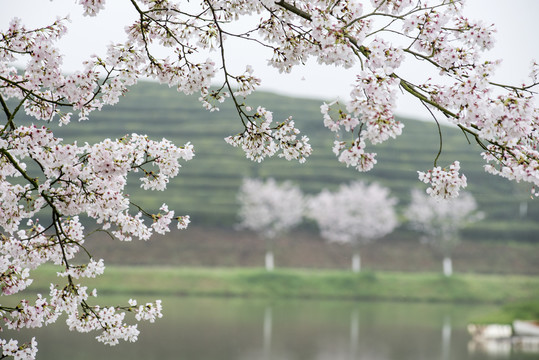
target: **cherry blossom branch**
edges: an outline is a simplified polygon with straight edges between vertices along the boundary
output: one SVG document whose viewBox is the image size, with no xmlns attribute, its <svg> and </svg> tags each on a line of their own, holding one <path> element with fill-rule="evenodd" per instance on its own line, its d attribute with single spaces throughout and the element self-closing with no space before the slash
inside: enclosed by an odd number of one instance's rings
<svg viewBox="0 0 539 360">
<path fill-rule="evenodd" d="M 403 79 L 400 79 L 400 83 L 401 87 L 411 94 L 418 98 L 423 103 L 427 103 L 432 106 L 439 110 L 446 115 L 453 118 L 458 118 L 458 116 L 445 108 L 439 104 L 431 100 L 416 90 L 415 90 L 414 86 Z M 479 134 L 461 124 L 456 124 L 462 131 L 471 135 L 475 138 L 477 144 L 483 149 L 487 151 L 492 152 L 483 143 Z M 502 149 L 512 156 L 515 159 L 519 159 L 507 146 L 503 145 L 491 140 L 488 140 L 489 143 L 498 147 Z M 502 162 L 502 157 L 496 157 Z"/>
<path fill-rule="evenodd" d="M 18 112 L 24 103 L 28 98 L 31 94 L 27 94 L 19 103 L 11 113 L 7 106 L 2 96 L 0 94 L 0 101 L 8 119 L 5 127 L 0 131 L 0 135 L 2 135 L 5 131 L 7 126 L 9 126 L 12 132 L 15 128 L 14 120 L 15 116 Z"/>
<path fill-rule="evenodd" d="M 429 107 L 422 100 L 421 102 L 425 107 L 431 115 L 432 117 L 435 121 L 437 126 L 439 138 L 439 149 L 437 154 L 434 160 L 434 167 L 437 167 L 437 161 L 439 158 L 442 152 L 443 140 L 441 128 L 440 124 L 436 117 Z"/>
<path fill-rule="evenodd" d="M 249 116 L 245 113 L 242 107 L 237 100 L 229 80 L 230 75 L 227 69 L 225 51 L 224 45 L 223 32 L 219 23 L 215 10 L 212 5 L 211 2 L 207 1 L 207 4 L 210 10 L 216 26 L 218 32 L 218 36 L 220 53 L 222 67 L 224 75 L 224 83 L 229 91 L 231 98 L 243 124 L 244 128 L 248 128 L 247 127 L 246 121 L 250 122 Z"/>
<path fill-rule="evenodd" d="M 35 92 L 26 88 L 19 84 L 19 82 L 15 82 L 0 75 L 0 80 L 1 80 L 19 89 L 24 93 L 26 93 L 26 97 L 31 95 L 32 97 L 42 101 L 46 102 L 60 106 L 70 106 L 73 104 L 67 103 L 63 103 L 60 101 L 61 99 L 56 100 L 48 99 L 47 99 L 39 95 Z M 21 82 L 24 83 L 24 81 Z"/>
<path fill-rule="evenodd" d="M 417 98 L 424 103 L 426 103 L 434 107 L 439 110 L 448 117 L 457 118 L 458 116 L 438 103 L 425 96 L 425 95 L 416 90 L 416 87 L 412 84 L 394 74 L 391 75 L 400 80 L 399 84 L 401 88 L 402 88 L 410 94 Z"/>
<path fill-rule="evenodd" d="M 311 15 L 308 13 L 285 1 L 283 0 L 279 0 L 281 1 L 276 1 L 275 4 L 281 7 L 286 10 L 291 12 L 307 20 L 311 21 L 312 19 Z"/>
</svg>

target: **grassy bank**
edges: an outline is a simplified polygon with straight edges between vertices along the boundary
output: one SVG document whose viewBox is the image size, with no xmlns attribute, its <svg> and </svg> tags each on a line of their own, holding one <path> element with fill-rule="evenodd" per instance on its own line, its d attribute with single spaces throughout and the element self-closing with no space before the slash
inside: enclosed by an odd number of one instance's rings
<svg viewBox="0 0 539 360">
<path fill-rule="evenodd" d="M 511 324 L 515 319 L 526 320 L 535 320 L 539 319 L 539 299 L 528 301 L 521 301 L 513 303 L 508 303 L 503 305 L 496 311 L 489 313 L 474 320 L 473 322 L 487 324 L 491 323 L 506 324 Z"/>
<path fill-rule="evenodd" d="M 106 274 L 97 279 L 88 279 L 84 284 L 91 288 L 96 287 L 99 293 L 132 295 L 137 294 L 201 296 L 226 296 L 264 298 L 305 298 L 320 299 L 417 301 L 507 303 L 517 301 L 536 301 L 539 297 L 539 278 L 530 276 L 483 275 L 477 274 L 458 274 L 448 279 L 439 274 L 429 273 L 365 272 L 357 275 L 348 271 L 283 269 L 269 273 L 259 268 L 202 268 L 152 267 L 107 267 Z M 48 293 L 48 284 L 53 281 L 63 280 L 55 277 L 56 269 L 52 267 L 45 267 L 33 274 L 35 281 L 30 290 L 36 292 Z"/>
</svg>

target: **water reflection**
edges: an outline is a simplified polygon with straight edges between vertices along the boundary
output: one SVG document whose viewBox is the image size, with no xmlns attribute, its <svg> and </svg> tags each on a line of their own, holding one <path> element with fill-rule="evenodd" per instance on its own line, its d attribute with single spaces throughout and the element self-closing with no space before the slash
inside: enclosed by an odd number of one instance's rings
<svg viewBox="0 0 539 360">
<path fill-rule="evenodd" d="M 264 360 L 268 360 L 271 359 L 271 348 L 272 326 L 272 311 L 271 307 L 266 307 L 264 314 L 263 333 L 263 348 Z"/>
<path fill-rule="evenodd" d="M 510 339 L 490 339 L 482 341 L 471 340 L 468 345 L 468 349 L 471 354 L 487 354 L 492 359 L 511 359 L 512 345 Z"/>
<path fill-rule="evenodd" d="M 357 308 L 354 308 L 351 313 L 350 326 L 350 359 L 354 359 L 358 356 L 359 334 L 359 312 Z"/>
<path fill-rule="evenodd" d="M 234 299 L 185 298 L 164 298 L 165 317 L 154 324 L 145 324 L 141 326 L 142 333 L 137 343 L 120 345 L 112 348 L 98 344 L 91 335 L 70 333 L 60 324 L 20 336 L 28 338 L 29 334 L 36 335 L 39 342 L 38 359 L 45 360 L 53 359 L 106 360 L 140 359 L 233 360 L 429 360 L 437 359 L 450 360 L 479 360 L 496 359 L 500 356 L 476 348 L 468 350 L 469 336 L 465 328 L 470 319 L 494 310 L 485 305 L 477 306 L 442 304 L 422 304 L 379 302 L 365 302 L 299 301 L 277 301 Z M 511 351 L 502 358 L 514 360 L 527 360 L 536 358 L 537 354 Z M 118 303 L 117 299 L 110 299 L 110 303 Z"/>
<path fill-rule="evenodd" d="M 442 344 L 441 348 L 442 352 L 442 359 L 445 360 L 451 359 L 450 358 L 451 333 L 452 328 L 451 327 L 451 319 L 448 315 L 444 319 L 442 330 Z"/>
</svg>

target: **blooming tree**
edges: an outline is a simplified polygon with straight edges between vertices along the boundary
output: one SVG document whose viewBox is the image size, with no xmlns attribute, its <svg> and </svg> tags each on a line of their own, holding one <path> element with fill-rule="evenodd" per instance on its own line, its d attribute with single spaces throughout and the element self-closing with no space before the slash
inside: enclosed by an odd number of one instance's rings
<svg viewBox="0 0 539 360">
<path fill-rule="evenodd" d="M 343 132 L 350 137 L 339 138 L 332 147 L 339 161 L 360 171 L 370 170 L 376 163 L 375 153 L 366 148 L 398 136 L 405 126 L 394 118 L 395 100 L 400 91 L 419 100 L 433 116 L 444 116 L 483 149 L 486 171 L 517 181 L 539 185 L 538 111 L 534 104 L 534 88 L 537 84 L 538 65 L 533 63 L 529 82 L 508 86 L 490 81 L 499 61 L 481 61 L 482 53 L 493 46 L 493 28 L 463 16 L 463 0 L 293 0 L 201 0 L 196 3 L 167 0 L 129 0 L 138 17 L 126 26 L 126 41 L 109 45 L 107 52 L 87 59 L 78 71 L 67 75 L 62 69 L 62 55 L 56 43 L 67 31 L 68 19 L 60 18 L 45 27 L 28 28 L 13 13 L 13 20 L 0 28 L 0 103 L 3 115 L 0 131 L 0 282 L 3 296 L 17 293 L 32 282 L 28 272 L 49 261 L 62 266 L 67 287 L 52 287 L 48 299 L 40 297 L 34 305 L 24 301 L 15 307 L 0 306 L 6 325 L 13 328 L 40 326 L 54 321 L 60 313 L 67 312 L 69 327 L 77 330 L 102 329 L 101 341 L 113 344 L 119 339 L 135 340 L 136 328 L 123 324 L 123 311 L 135 311 L 140 318 L 157 317 L 159 306 L 102 308 L 89 306 L 85 299 L 91 295 L 77 279 L 101 274 L 104 263 L 89 256 L 84 260 L 76 255 L 82 248 L 86 232 L 81 223 L 81 216 L 91 219 L 118 240 L 148 239 L 153 232 L 166 232 L 175 215 L 164 204 L 158 214 L 150 214 L 131 202 L 124 190 L 128 173 L 139 172 L 143 189 L 164 190 L 169 180 L 178 174 L 181 161 L 190 160 L 194 153 L 190 143 L 180 148 L 165 140 L 157 141 L 135 134 L 94 144 L 67 144 L 53 134 L 51 123 L 67 126 L 72 119 L 89 120 L 92 112 L 115 104 L 139 78 L 153 78 L 186 94 L 198 93 L 202 106 L 213 112 L 227 99 L 233 103 L 239 116 L 239 131 L 225 141 L 244 150 L 248 158 L 258 161 L 273 155 L 304 162 L 312 151 L 308 138 L 300 133 L 291 117 L 274 121 L 272 112 L 245 99 L 261 82 L 247 63 L 243 72 L 231 73 L 226 45 L 229 38 L 273 50 L 268 64 L 287 74 L 313 57 L 320 63 L 344 67 L 353 72 L 351 98 L 347 104 L 328 103 L 321 106 L 325 125 L 332 131 Z M 433 169 L 419 173 L 420 180 L 428 184 L 431 196 L 446 198 L 455 196 L 467 183 L 457 161 L 445 167 L 438 166 L 435 158 Z M 34 340 L 28 346 L 1 339 L 2 356 L 33 357 L 36 349 Z M 411 79 L 400 75 L 401 63 L 421 61 L 429 79 Z M 86 16 L 97 16 L 105 6 L 105 0 L 78 0 Z M 186 225 L 188 218 L 179 217 L 180 228 Z M 238 26 L 234 20 L 249 18 Z M 23 111 L 32 121 L 22 119 Z"/>
<path fill-rule="evenodd" d="M 396 198 L 390 197 L 389 189 L 376 183 L 369 184 L 355 181 L 349 184 L 342 184 L 336 192 L 331 192 L 326 189 L 307 201 L 307 216 L 315 220 L 319 227 L 322 237 L 332 242 L 349 243 L 355 246 L 352 261 L 352 268 L 354 272 L 360 272 L 360 263 L 359 244 L 367 243 L 380 238 L 392 232 L 398 224 L 396 213 L 394 208 L 397 202 Z"/>
<path fill-rule="evenodd" d="M 244 179 L 237 196 L 240 205 L 239 216 L 241 220 L 237 227 L 255 231 L 263 237 L 266 241 L 265 267 L 268 272 L 274 270 L 274 260 L 272 248 L 274 239 L 298 225 L 303 220 L 303 195 L 300 189 L 289 182 L 277 183 L 274 179 L 270 178 L 265 181 L 258 179 Z"/>
<path fill-rule="evenodd" d="M 413 229 L 417 230 L 423 233 L 422 241 L 431 244 L 440 250 L 444 257 L 443 264 L 443 271 L 445 276 L 452 276 L 453 270 L 451 256 L 453 250 L 460 240 L 459 233 L 461 229 L 470 224 L 483 218 L 483 213 L 477 211 L 477 204 L 473 196 L 469 192 L 464 192 L 457 198 L 445 200 L 436 199 L 428 196 L 418 189 L 413 189 L 411 195 L 411 202 L 405 212 L 405 215 Z"/>
</svg>

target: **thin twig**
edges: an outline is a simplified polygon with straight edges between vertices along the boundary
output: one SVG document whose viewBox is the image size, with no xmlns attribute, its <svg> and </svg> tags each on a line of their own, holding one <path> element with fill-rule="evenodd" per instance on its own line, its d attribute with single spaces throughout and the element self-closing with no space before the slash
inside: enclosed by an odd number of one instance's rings
<svg viewBox="0 0 539 360">
<path fill-rule="evenodd" d="M 434 167 L 437 167 L 437 161 L 442 153 L 443 141 L 442 133 L 440 124 L 433 112 L 431 110 L 425 102 L 421 100 L 421 102 L 425 107 L 431 115 L 435 121 L 437 125 L 439 137 L 439 150 L 434 160 Z"/>
</svg>

